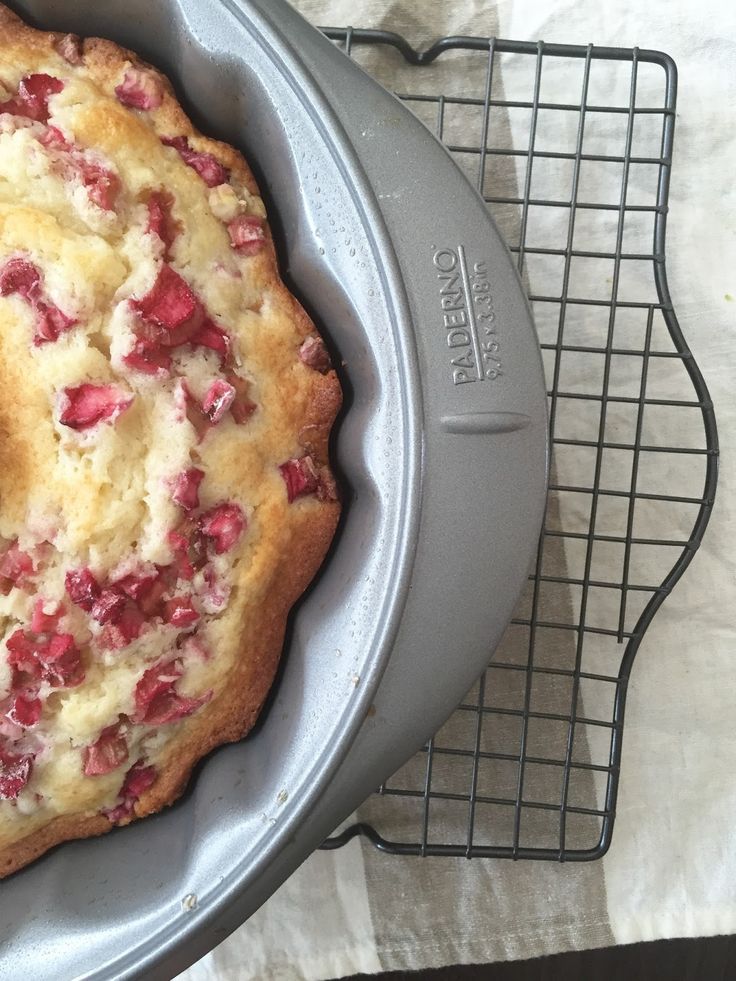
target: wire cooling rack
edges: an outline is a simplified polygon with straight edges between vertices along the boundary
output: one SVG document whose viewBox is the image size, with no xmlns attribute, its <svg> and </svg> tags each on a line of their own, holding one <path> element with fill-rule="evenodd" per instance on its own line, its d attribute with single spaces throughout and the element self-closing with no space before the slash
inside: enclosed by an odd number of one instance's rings
<svg viewBox="0 0 736 981">
<path fill-rule="evenodd" d="M 664 247 L 676 104 L 676 65 L 661 52 L 451 37 L 418 52 L 397 34 L 348 28 L 324 31 L 388 86 L 407 86 L 399 95 L 442 139 L 479 189 L 517 261 L 529 294 L 545 363 L 553 457 L 546 517 L 528 587 L 503 641 L 482 678 L 440 732 L 360 809 L 359 820 L 323 845 L 335 849 L 360 832 L 384 850 L 393 853 L 584 861 L 603 856 L 611 841 L 621 761 L 625 700 L 633 660 L 652 618 L 697 551 L 709 519 L 717 481 L 717 431 L 708 390 L 677 323 L 666 280 Z"/>
</svg>

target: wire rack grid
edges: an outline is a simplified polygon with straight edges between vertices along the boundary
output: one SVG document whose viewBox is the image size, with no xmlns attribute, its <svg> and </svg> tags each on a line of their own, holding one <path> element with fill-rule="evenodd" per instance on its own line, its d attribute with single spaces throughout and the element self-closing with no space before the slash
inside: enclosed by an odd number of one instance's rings
<svg viewBox="0 0 736 981">
<path fill-rule="evenodd" d="M 652 618 L 688 565 L 702 539 L 712 507 L 717 479 L 717 431 L 708 390 L 678 325 L 667 285 L 664 248 L 676 105 L 676 66 L 666 54 L 652 51 L 450 37 L 418 52 L 400 35 L 379 31 L 327 28 L 324 32 L 383 81 L 412 86 L 398 95 L 442 139 L 482 194 L 518 264 L 532 305 L 547 375 L 552 463 L 547 512 L 529 582 L 504 639 L 479 682 L 440 732 L 360 809 L 357 820 L 322 846 L 335 849 L 359 833 L 390 853 L 584 861 L 601 857 L 611 843 L 621 762 L 625 701 L 633 660 Z"/>
</svg>

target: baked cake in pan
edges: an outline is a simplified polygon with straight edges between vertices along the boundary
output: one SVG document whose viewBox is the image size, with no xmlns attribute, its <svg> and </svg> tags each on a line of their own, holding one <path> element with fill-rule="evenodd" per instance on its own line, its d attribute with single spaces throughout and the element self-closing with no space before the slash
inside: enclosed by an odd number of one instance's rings
<svg viewBox="0 0 736 981">
<path fill-rule="evenodd" d="M 275 674 L 289 609 L 313 577 L 327 550 L 340 515 L 336 487 L 327 460 L 328 437 L 342 397 L 326 348 L 308 317 L 280 280 L 262 199 L 245 161 L 234 149 L 197 133 L 162 75 L 110 41 L 35 31 L 0 4 L 0 876 L 10 874 L 62 840 L 95 835 L 160 809 L 181 794 L 194 763 L 218 744 L 239 739 L 253 726 Z"/>
</svg>

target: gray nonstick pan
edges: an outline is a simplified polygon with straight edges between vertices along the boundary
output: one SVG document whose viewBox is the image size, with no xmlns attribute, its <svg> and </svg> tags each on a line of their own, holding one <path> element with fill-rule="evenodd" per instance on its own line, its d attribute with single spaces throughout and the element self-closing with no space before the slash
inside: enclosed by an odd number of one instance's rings
<svg viewBox="0 0 736 981">
<path fill-rule="evenodd" d="M 546 410 L 541 358 L 528 308 L 515 269 L 481 199 L 424 126 L 281 0 L 9 0 L 18 13 L 42 28 L 103 36 L 134 49 L 170 75 L 186 107 L 203 130 L 243 149 L 260 179 L 277 235 L 285 275 L 342 361 L 347 406 L 335 435 L 335 453 L 349 500 L 339 535 L 320 577 L 294 613 L 280 677 L 260 726 L 245 742 L 219 750 L 200 766 L 185 797 L 164 813 L 99 839 L 66 844 L 0 885 L 0 978 L 40 980 L 170 978 L 206 952 L 251 914 L 334 828 L 441 724 L 479 675 L 503 632 L 530 566 L 543 514 L 547 459 Z"/>
</svg>

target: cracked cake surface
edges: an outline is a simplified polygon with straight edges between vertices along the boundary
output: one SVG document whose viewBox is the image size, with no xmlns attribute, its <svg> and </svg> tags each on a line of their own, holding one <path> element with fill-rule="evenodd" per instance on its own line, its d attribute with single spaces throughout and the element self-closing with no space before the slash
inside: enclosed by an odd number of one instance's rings
<svg viewBox="0 0 736 981">
<path fill-rule="evenodd" d="M 62 840 L 98 834 L 159 809 L 182 793 L 193 765 L 215 746 L 243 737 L 255 722 L 277 668 L 288 611 L 316 573 L 333 536 L 341 508 L 327 456 L 329 434 L 340 404 L 340 387 L 322 339 L 280 279 L 263 202 L 246 163 L 236 150 L 196 132 L 165 77 L 110 41 L 36 31 L 0 4 L 0 876 L 13 872 Z"/>
</svg>

